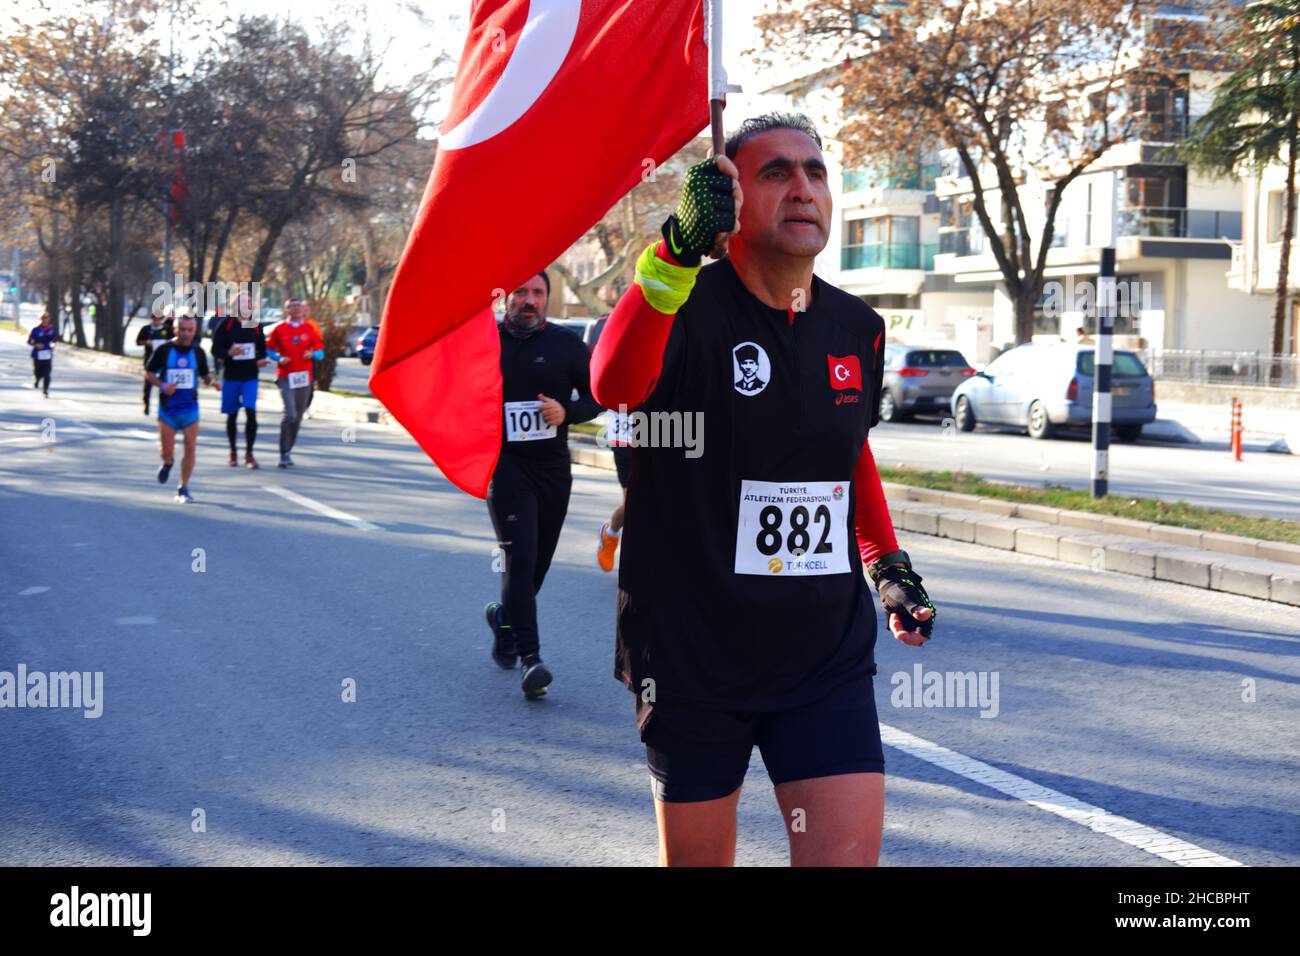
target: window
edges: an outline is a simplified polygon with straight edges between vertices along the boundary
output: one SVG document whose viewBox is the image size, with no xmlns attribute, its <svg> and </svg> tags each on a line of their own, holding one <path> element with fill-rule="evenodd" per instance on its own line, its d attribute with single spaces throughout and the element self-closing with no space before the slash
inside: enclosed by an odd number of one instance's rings
<svg viewBox="0 0 1300 956">
<path fill-rule="evenodd" d="M 961 352 L 950 350 L 926 350 L 924 351 L 913 351 L 907 354 L 906 364 L 913 367 L 928 368 L 936 367 L 941 368 L 947 367 L 964 368 L 968 366 Z"/>
<path fill-rule="evenodd" d="M 876 217 L 845 222 L 845 244 L 842 253 L 841 269 L 882 268 L 921 269 L 919 238 L 919 217 Z"/>
<path fill-rule="evenodd" d="M 1141 378 L 1146 377 L 1147 373 L 1140 360 L 1133 353 L 1124 351 L 1115 351 L 1112 357 L 1112 370 L 1114 378 Z M 1092 350 L 1078 352 L 1077 361 L 1077 370 L 1079 374 L 1091 377 L 1094 373 L 1094 354 Z"/>
<path fill-rule="evenodd" d="M 1267 209 L 1266 242 L 1271 243 L 1277 243 L 1281 242 L 1285 217 L 1285 190 L 1277 190 L 1269 193 L 1267 199 Z M 1296 235 L 1295 225 L 1293 221 L 1292 238 Z"/>
</svg>

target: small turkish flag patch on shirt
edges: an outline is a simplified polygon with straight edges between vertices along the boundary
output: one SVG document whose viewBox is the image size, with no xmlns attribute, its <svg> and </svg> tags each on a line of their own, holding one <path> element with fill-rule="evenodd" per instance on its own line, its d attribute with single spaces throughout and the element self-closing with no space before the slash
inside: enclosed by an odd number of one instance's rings
<svg viewBox="0 0 1300 956">
<path fill-rule="evenodd" d="M 827 356 L 830 384 L 833 389 L 842 390 L 849 389 L 862 390 L 860 362 L 858 356 L 837 357 L 832 355 Z"/>
</svg>

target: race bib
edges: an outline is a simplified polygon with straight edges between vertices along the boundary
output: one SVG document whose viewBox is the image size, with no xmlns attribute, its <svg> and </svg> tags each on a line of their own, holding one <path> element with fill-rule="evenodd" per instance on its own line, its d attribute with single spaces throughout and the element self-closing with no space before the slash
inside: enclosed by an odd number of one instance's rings
<svg viewBox="0 0 1300 956">
<path fill-rule="evenodd" d="M 507 402 L 504 406 L 507 441 L 514 442 L 541 440 L 555 437 L 557 433 L 556 426 L 546 424 L 541 413 L 542 401 Z"/>
<path fill-rule="evenodd" d="M 232 345 L 229 354 L 230 359 L 235 360 L 250 360 L 255 358 L 255 343 L 237 343 Z"/>
<path fill-rule="evenodd" d="M 850 571 L 848 522 L 849 482 L 770 482 L 741 480 L 734 573 L 773 576 L 796 576 L 846 573 Z"/>
<path fill-rule="evenodd" d="M 36 352 L 36 358 L 39 360 L 50 360 L 52 357 L 52 350 L 48 349 L 41 349 Z"/>
<path fill-rule="evenodd" d="M 616 446 L 632 445 L 633 431 L 629 415 L 625 413 L 619 413 L 610 411 L 607 429 L 607 438 L 608 444 Z"/>
<path fill-rule="evenodd" d="M 288 372 L 288 384 L 290 388 L 298 388 L 310 386 L 310 381 L 309 372 L 306 371 Z"/>
<path fill-rule="evenodd" d="M 173 384 L 179 389 L 194 389 L 194 370 L 189 368 L 183 369 L 174 368 L 167 370 L 166 379 L 166 384 Z"/>
</svg>

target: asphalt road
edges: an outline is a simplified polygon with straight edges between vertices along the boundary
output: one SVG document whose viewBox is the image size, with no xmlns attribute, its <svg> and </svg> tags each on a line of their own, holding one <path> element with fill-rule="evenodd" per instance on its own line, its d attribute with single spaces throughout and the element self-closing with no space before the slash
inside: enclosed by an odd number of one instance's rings
<svg viewBox="0 0 1300 956">
<path fill-rule="evenodd" d="M 1109 455 L 1111 495 L 1148 497 L 1300 521 L 1300 456 L 1262 452 L 1246 452 L 1238 463 L 1225 447 L 1174 444 L 1143 439 L 1134 444 L 1112 443 Z M 975 431 L 965 434 L 934 417 L 903 423 L 882 423 L 872 434 L 871 443 L 879 464 L 905 464 L 932 470 L 966 470 L 987 478 L 1035 486 L 1047 483 L 1090 489 L 1093 454 L 1090 432 L 1066 433 L 1055 439 L 1037 441 L 1010 427 L 977 425 Z"/>
<path fill-rule="evenodd" d="M 361 425 L 350 443 L 337 422 L 307 421 L 293 471 L 227 469 L 213 393 L 205 394 L 194 506 L 177 506 L 153 478 L 158 456 L 133 377 L 56 362 L 52 398 L 32 391 L 24 351 L 0 345 L 0 670 L 103 672 L 103 716 L 62 709 L 0 709 L 0 862 L 12 864 L 652 864 L 656 833 L 629 693 L 611 678 L 615 580 L 593 564 L 594 531 L 618 499 L 613 474 L 577 467 L 568 524 L 540 602 L 544 655 L 558 677 L 545 701 L 525 702 L 514 677 L 489 662 L 481 608 L 494 594 L 493 535 L 483 504 L 454 490 L 399 430 Z M 1300 610 L 903 533 L 941 613 L 936 639 L 920 651 L 879 638 L 877 702 L 888 739 L 923 742 L 889 747 L 884 865 L 1175 865 L 1170 861 L 980 781 L 988 772 L 945 769 L 920 755 L 937 745 L 1011 775 L 1031 794 L 1045 788 L 1250 866 L 1299 863 Z M 891 679 L 920 663 L 927 672 L 978 671 L 999 680 L 995 717 L 969 707 L 892 707 Z M 782 865 L 786 858 L 783 825 L 757 753 L 741 801 L 739 864 Z M 278 398 L 265 398 L 263 458 L 271 461 Z M 899 448 L 908 429 L 891 426 L 873 440 Z M 356 681 L 356 703 L 342 701 L 346 680 Z"/>
</svg>

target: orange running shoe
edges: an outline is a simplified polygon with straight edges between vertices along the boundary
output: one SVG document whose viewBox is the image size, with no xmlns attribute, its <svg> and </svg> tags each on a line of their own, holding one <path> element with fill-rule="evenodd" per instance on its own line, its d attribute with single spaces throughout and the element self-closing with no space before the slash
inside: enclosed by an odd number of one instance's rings
<svg viewBox="0 0 1300 956">
<path fill-rule="evenodd" d="M 604 572 L 612 572 L 614 567 L 616 552 L 620 539 L 620 535 L 609 531 L 607 523 L 603 523 L 600 532 L 600 539 L 596 553 L 597 563 Z"/>
</svg>

